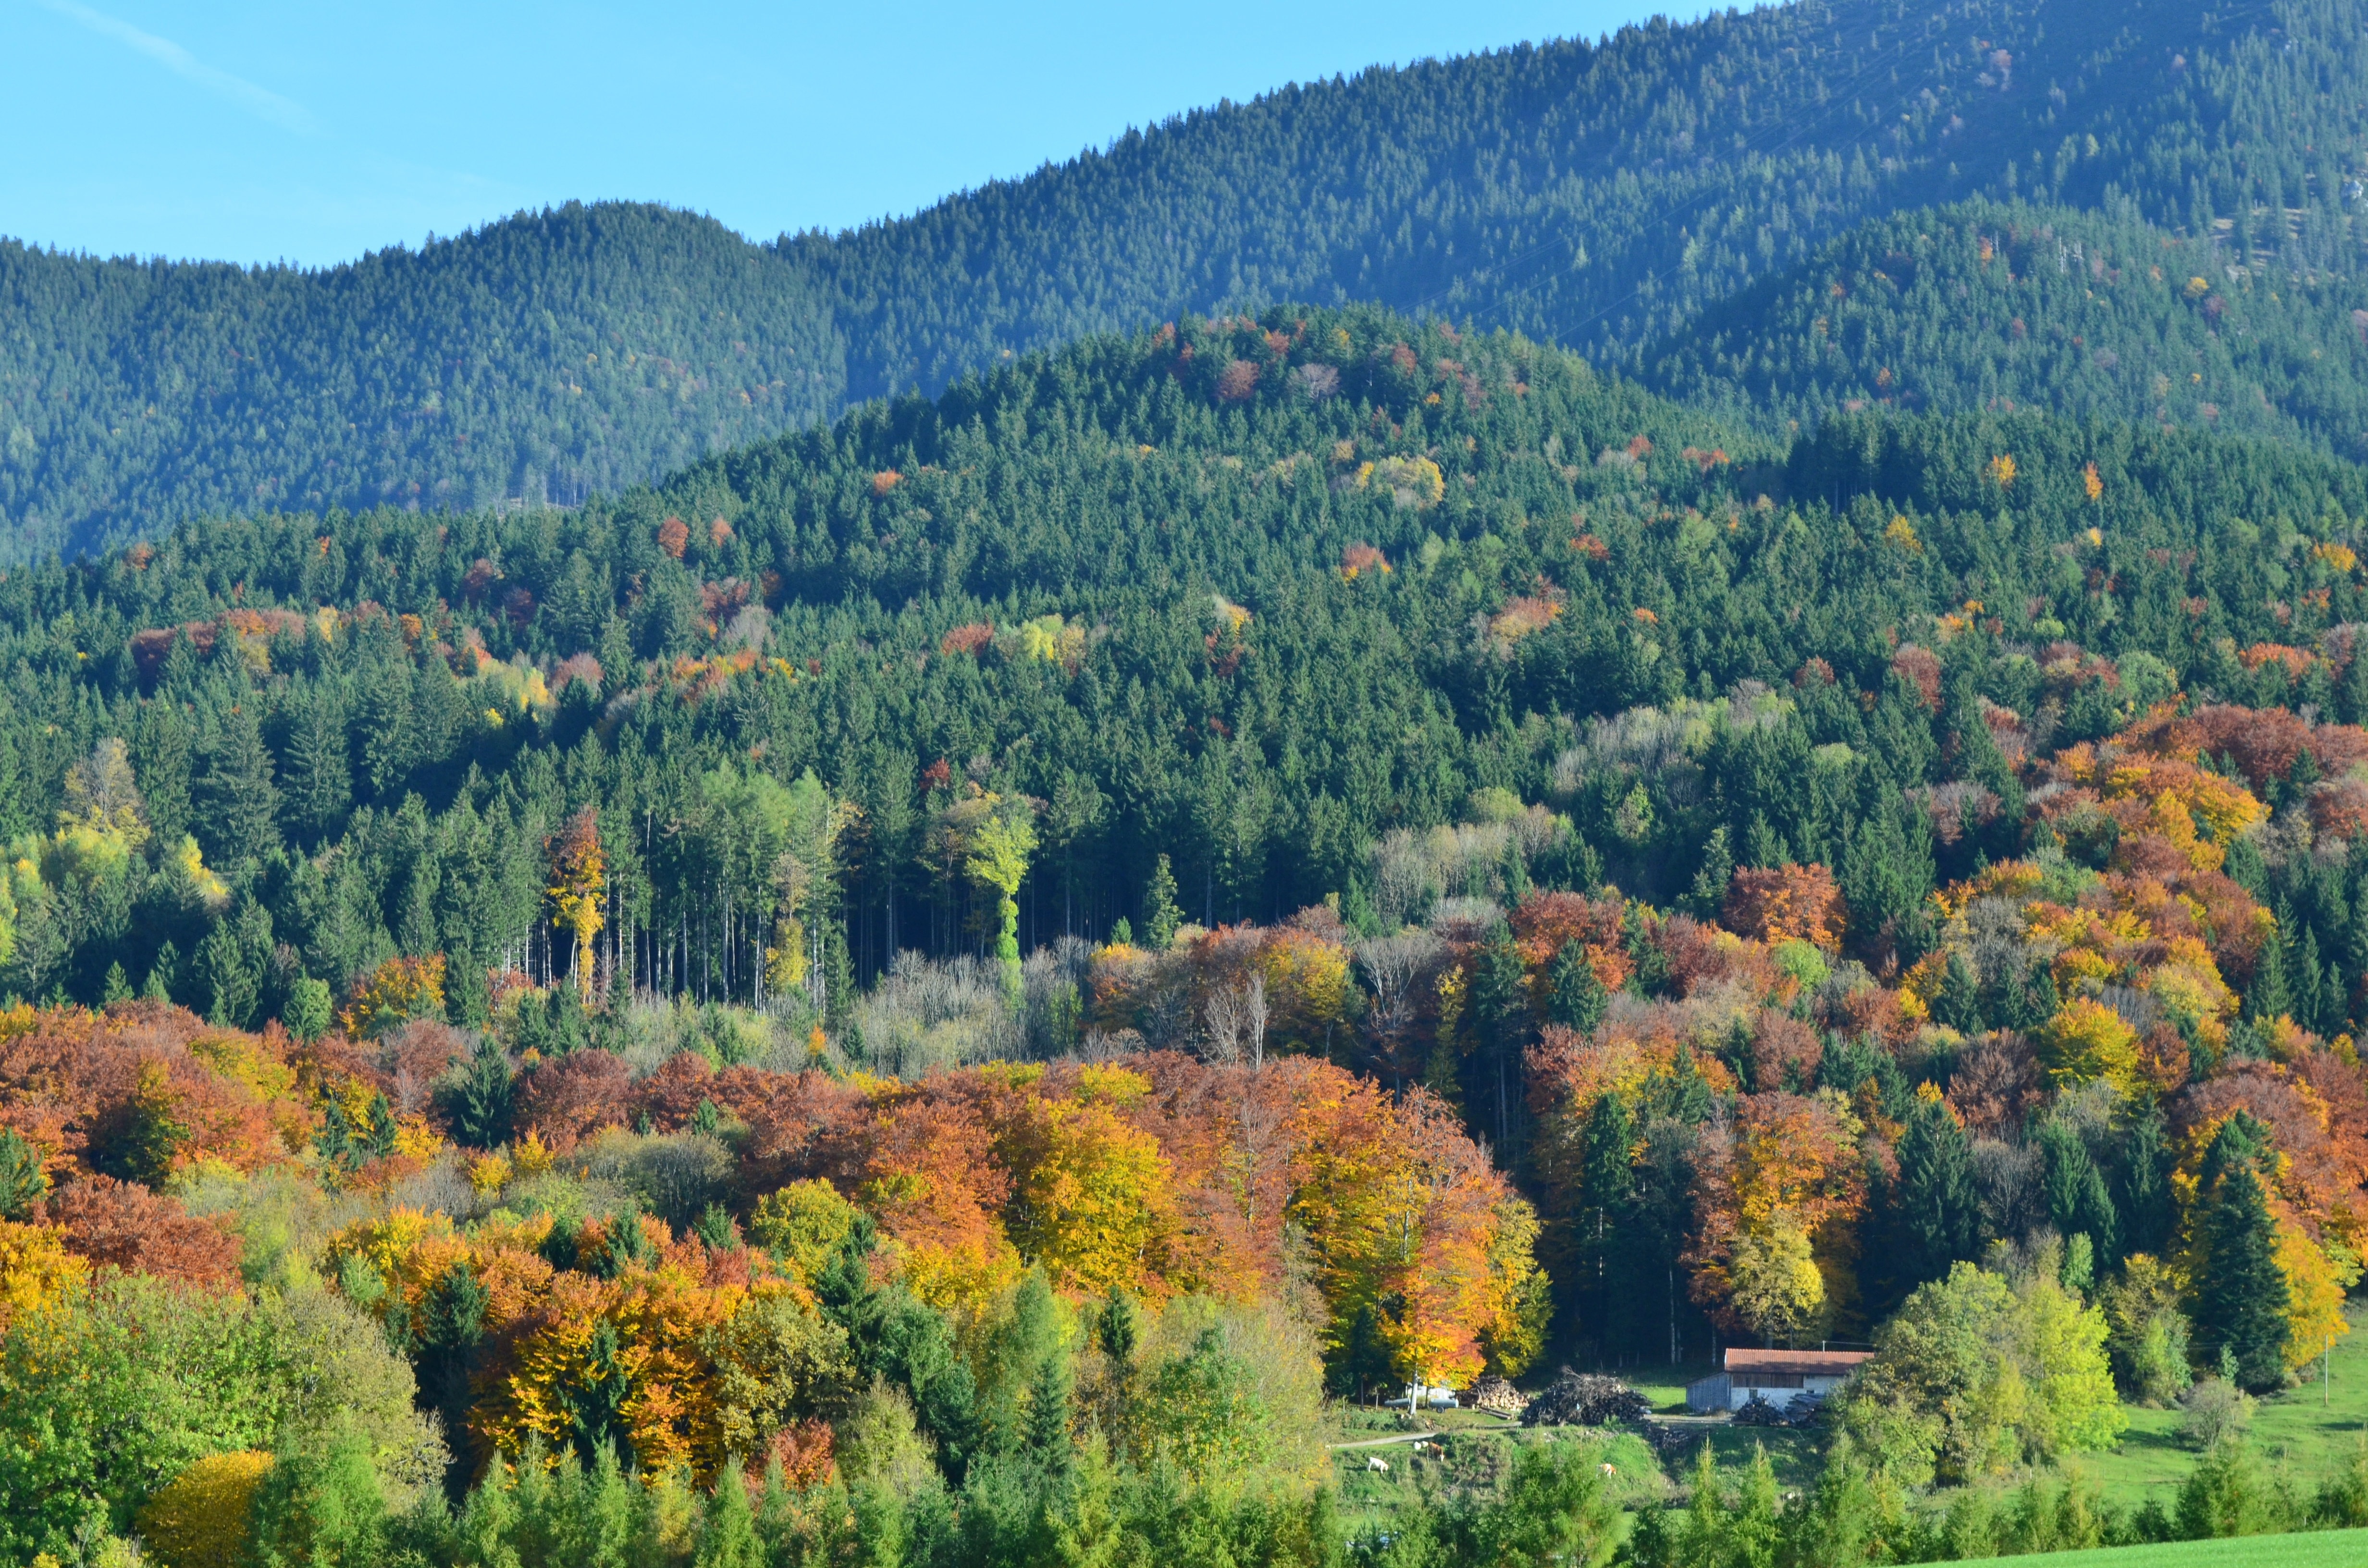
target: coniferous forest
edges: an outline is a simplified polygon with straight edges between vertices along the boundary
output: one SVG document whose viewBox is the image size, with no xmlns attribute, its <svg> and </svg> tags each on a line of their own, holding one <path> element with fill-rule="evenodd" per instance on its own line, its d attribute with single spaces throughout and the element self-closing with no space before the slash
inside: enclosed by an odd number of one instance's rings
<svg viewBox="0 0 2368 1568">
<path fill-rule="evenodd" d="M 1185 119 L 897 223 L 761 246 L 662 210 L 569 208 L 319 274 L 0 252 L 8 562 L 0 579 L 0 1559 L 32 1565 L 1390 1563 L 1876 1564 L 2368 1526 L 2368 1447 L 2293 1424 L 2343 1399 L 2368 1225 L 2368 332 L 2358 6 L 2032 8 L 1804 5 L 1321 83 Z M 1727 1348 L 1867 1352 L 1831 1394 L 1678 1418 Z"/>
</svg>

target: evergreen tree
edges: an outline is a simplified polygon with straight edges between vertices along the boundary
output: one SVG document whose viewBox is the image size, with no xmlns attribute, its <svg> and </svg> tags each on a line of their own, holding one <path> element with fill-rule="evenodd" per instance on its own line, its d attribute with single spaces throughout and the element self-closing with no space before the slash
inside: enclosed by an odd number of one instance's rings
<svg viewBox="0 0 2368 1568">
<path fill-rule="evenodd" d="M 735 1467 L 728 1466 L 718 1475 L 709 1506 L 705 1508 L 690 1568 L 766 1568 L 768 1557 L 756 1528 L 742 1477 Z"/>
<path fill-rule="evenodd" d="M 1144 927 L 1146 945 L 1154 951 L 1164 951 L 1172 944 L 1175 934 L 1182 923 L 1182 912 L 1177 903 L 1177 888 L 1168 856 L 1163 853 L 1157 857 L 1154 874 L 1144 898 Z"/>
<path fill-rule="evenodd" d="M 2121 1199 L 2117 1207 L 2122 1221 L 2122 1240 L 2126 1252 L 2163 1258 L 2172 1244 L 2177 1219 L 2176 1198 L 2169 1180 L 2175 1163 L 2160 1106 L 2149 1103 L 2132 1121 L 2123 1143 L 2121 1168 Z"/>
<path fill-rule="evenodd" d="M 2192 1315 L 2197 1354 L 2206 1359 L 2226 1356 L 2243 1386 L 2257 1392 L 2283 1386 L 2286 1379 L 2285 1352 L 2289 1337 L 2289 1289 L 2277 1263 L 2275 1225 L 2260 1168 L 2270 1155 L 2267 1129 L 2241 1110 L 2225 1121 L 2203 1160 L 2196 1231 L 2199 1256 L 2192 1290 Z"/>
<path fill-rule="evenodd" d="M 1979 980 L 1968 957 L 1961 950 L 1952 950 L 1933 1012 L 1935 1020 L 1969 1037 L 1982 1032 L 1987 1026 L 1982 1014 Z"/>
<path fill-rule="evenodd" d="M 290 988 L 289 1001 L 280 1019 L 294 1039 L 309 1044 L 325 1035 L 335 1019 L 332 993 L 326 983 L 308 977 L 299 977 Z"/>
<path fill-rule="evenodd" d="M 1600 1020 L 1611 997 L 1595 971 L 1583 943 L 1568 941 L 1556 955 L 1547 975 L 1550 991 L 1548 1013 L 1549 1021 L 1582 1033 L 1592 1030 Z"/>
<path fill-rule="evenodd" d="M 35 822 L 29 809 L 32 801 L 15 742 L 6 725 L 0 723 L 0 843 L 10 843 L 34 828 Z"/>
<path fill-rule="evenodd" d="M 341 830 L 352 797 L 344 719 L 326 692 L 319 692 L 295 714 L 286 750 L 282 800 L 289 827 L 302 844 L 316 845 L 331 839 Z"/>
<path fill-rule="evenodd" d="M 1690 912 L 1704 921 L 1715 920 L 1724 906 L 1735 866 L 1729 847 L 1727 828 L 1722 825 L 1713 828 L 1704 844 L 1702 861 L 1686 901 Z"/>
<path fill-rule="evenodd" d="M 41 1152 L 12 1129 L 0 1129 L 0 1220 L 25 1223 L 31 1216 L 33 1209 L 51 1189 L 51 1181 L 46 1172 Z"/>
<path fill-rule="evenodd" d="M 169 938 L 160 946 L 142 987 L 142 997 L 147 1000 L 170 1002 L 173 998 L 173 989 L 179 977 L 180 956 L 175 944 Z"/>
<path fill-rule="evenodd" d="M 196 831 L 210 861 L 225 870 L 252 868 L 279 846 L 277 792 L 273 784 L 273 767 L 249 699 L 219 710 L 210 718 L 202 749 L 202 771 L 195 785 Z"/>
<path fill-rule="evenodd" d="M 2342 674 L 2336 686 L 2334 708 L 2338 721 L 2349 724 L 2368 723 L 2368 661 L 2356 656 L 2347 661 Z"/>
<path fill-rule="evenodd" d="M 1975 1259 L 1981 1241 L 1981 1213 L 1969 1140 L 1942 1100 L 1919 1097 L 1896 1146 L 1899 1173 L 1891 1189 L 1898 1251 L 1896 1257 L 1897 1295 L 1903 1296 L 1916 1285 L 1945 1277 L 1952 1263 Z"/>
<path fill-rule="evenodd" d="M 2105 1182 L 2078 1130 L 2053 1119 L 2043 1126 L 2038 1139 L 2044 1162 L 2044 1188 L 2050 1221 L 2063 1237 L 2087 1234 L 2096 1256 L 2117 1256 L 2119 1219 Z"/>
<path fill-rule="evenodd" d="M 501 1047 L 491 1032 L 481 1035 L 465 1072 L 453 1092 L 452 1127 L 460 1141 L 470 1147 L 491 1150 L 500 1147 L 509 1140 L 516 1082 Z"/>
<path fill-rule="evenodd" d="M 2288 980 L 2286 946 L 2291 912 L 2280 921 L 2278 930 L 2261 944 L 2250 983 L 2245 988 L 2244 1017 L 2248 1021 L 2266 1022 L 2293 1013 L 2293 994 Z"/>
<path fill-rule="evenodd" d="M 199 982 L 210 997 L 206 1015 L 212 1022 L 244 1029 L 256 1021 L 272 948 L 271 922 L 268 914 L 252 897 L 243 900 L 234 917 L 216 925 L 200 944 L 197 957 Z"/>
<path fill-rule="evenodd" d="M 1493 1104 L 1497 1147 L 1510 1152 L 1519 1106 L 1521 1056 L 1528 1040 L 1530 1019 L 1526 966 L 1508 926 L 1500 920 L 1487 933 L 1472 960 L 1471 1006 L 1484 1051 L 1475 1056 L 1475 1066 L 1486 1081 L 1474 1085 L 1476 1104 Z"/>
<path fill-rule="evenodd" d="M 142 702 L 131 736 L 131 755 L 137 784 L 147 811 L 154 843 L 165 849 L 174 848 L 191 829 L 192 750 L 189 725 L 177 704 L 163 697 Z M 176 640 L 176 651 L 186 646 L 186 640 Z"/>
<path fill-rule="evenodd" d="M 1575 1249 L 1580 1261 L 1583 1302 L 1579 1327 L 1604 1340 L 1615 1315 L 1611 1309 L 1625 1265 L 1626 1223 L 1635 1187 L 1632 1162 L 1636 1130 L 1624 1097 L 1616 1092 L 1602 1095 L 1592 1108 L 1587 1125 L 1580 1207 L 1573 1220 Z"/>
</svg>

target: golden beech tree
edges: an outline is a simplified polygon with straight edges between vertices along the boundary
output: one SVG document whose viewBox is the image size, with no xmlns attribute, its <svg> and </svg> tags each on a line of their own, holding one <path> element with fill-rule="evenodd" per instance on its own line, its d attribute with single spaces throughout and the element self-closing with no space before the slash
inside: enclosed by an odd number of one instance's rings
<svg viewBox="0 0 2368 1568">
<path fill-rule="evenodd" d="M 1166 1244 L 1176 1228 L 1170 1164 L 1154 1135 L 1121 1119 L 1119 1108 L 1148 1090 L 1148 1082 L 1122 1069 L 1102 1069 L 1077 1098 L 1030 1096 L 1019 1125 L 1004 1142 L 1017 1151 L 1010 1230 L 1022 1253 L 1043 1265 L 1059 1287 L 1100 1295 L 1116 1288 L 1139 1296 L 1156 1292 L 1167 1269 Z"/>
<path fill-rule="evenodd" d="M 588 806 L 575 814 L 551 846 L 551 881 L 548 891 L 557 925 L 570 931 L 575 938 L 576 979 L 580 992 L 588 996 L 592 983 L 594 937 L 604 925 L 602 903 L 606 890 L 606 856 L 599 838 L 597 814 Z"/>
</svg>

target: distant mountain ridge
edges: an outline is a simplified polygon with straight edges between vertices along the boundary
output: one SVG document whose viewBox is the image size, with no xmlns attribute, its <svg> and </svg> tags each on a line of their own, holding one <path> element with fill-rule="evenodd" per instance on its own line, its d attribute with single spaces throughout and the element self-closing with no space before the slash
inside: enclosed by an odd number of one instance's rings
<svg viewBox="0 0 2368 1568">
<path fill-rule="evenodd" d="M 956 196 L 906 220 L 754 245 L 708 220 L 655 207 L 573 205 L 323 271 L 93 260 L 0 244 L 0 550 L 98 550 L 205 512 L 581 501 L 888 393 L 936 390 L 1001 358 L 1199 310 L 1361 300 L 1520 329 L 1645 380 L 1720 378 L 1664 347 L 1746 290 L 1810 266 L 1862 223 L 1982 196 L 2109 212 L 2114 223 L 2210 236 L 2259 269 L 2340 280 L 2358 275 L 2367 48 L 2359 0 L 2305 0 L 2211 12 L 2195 1 L 2052 6 L 1985 0 L 1846 0 L 1631 28 L 1600 45 L 1568 42 L 1360 74 L 1184 117 L 1032 176 Z M 1736 365 L 1769 357 L 1727 324 L 1722 355 Z"/>
</svg>

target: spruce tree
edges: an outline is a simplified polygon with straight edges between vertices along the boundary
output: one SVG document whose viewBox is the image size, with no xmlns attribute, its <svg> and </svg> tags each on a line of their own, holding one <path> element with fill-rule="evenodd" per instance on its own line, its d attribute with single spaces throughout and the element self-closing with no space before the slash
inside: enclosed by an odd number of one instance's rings
<svg viewBox="0 0 2368 1568">
<path fill-rule="evenodd" d="M 1600 1023 L 1610 998 L 1588 957 L 1585 945 L 1575 940 L 1565 943 L 1548 970 L 1549 998 L 1547 1010 L 1549 1021 L 1585 1034 Z"/>
<path fill-rule="evenodd" d="M 2342 723 L 2360 724 L 2368 721 L 2368 660 L 2355 656 L 2347 662 L 2340 679 L 2336 684 L 2334 704 L 2336 715 Z"/>
<path fill-rule="evenodd" d="M 500 1045 L 490 1032 L 482 1035 L 453 1096 L 453 1126 L 461 1142 L 478 1149 L 498 1149 L 510 1137 L 515 1081 Z"/>
<path fill-rule="evenodd" d="M 1702 861 L 1686 901 L 1690 912 L 1703 921 L 1715 920 L 1723 909 L 1735 868 L 1729 846 L 1727 829 L 1723 825 L 1713 829 L 1705 842 Z"/>
<path fill-rule="evenodd" d="M 1919 1098 L 1896 1145 L 1899 1174 L 1892 1188 L 1895 1227 L 1899 1249 L 1896 1260 L 1900 1294 L 1918 1284 L 1945 1277 L 1952 1263 L 1975 1259 L 1981 1244 L 1981 1213 L 1969 1140 L 1943 1103 L 1937 1098 Z"/>
<path fill-rule="evenodd" d="M 1985 1027 L 1979 994 L 1979 982 L 1973 965 L 1963 950 L 1951 951 L 1932 1015 L 1936 1021 L 1966 1036 L 1979 1034 Z"/>
<path fill-rule="evenodd" d="M 1168 855 L 1163 853 L 1157 857 L 1155 871 L 1144 898 L 1144 930 L 1146 944 L 1152 951 L 1164 951 L 1171 945 L 1176 932 L 1182 924 L 1182 913 L 1177 903 L 1177 886 Z"/>
<path fill-rule="evenodd" d="M 2196 1227 L 2200 1256 L 2193 1286 L 2192 1316 L 2196 1351 L 2205 1360 L 2224 1355 L 2233 1362 L 2238 1382 L 2258 1392 L 2282 1386 L 2286 1379 L 2285 1352 L 2290 1335 L 2288 1287 L 2277 1262 L 2275 1224 L 2260 1170 L 2269 1154 L 2267 1129 L 2241 1110 L 2223 1124 L 2203 1161 L 2201 1208 Z"/>
<path fill-rule="evenodd" d="M 269 855 L 279 845 L 278 803 L 270 756 L 262 740 L 252 697 L 218 711 L 210 721 L 202 751 L 203 769 L 195 789 L 196 829 L 209 859 L 226 871 L 251 867 Z"/>
<path fill-rule="evenodd" d="M 191 830 L 192 749 L 189 725 L 181 710 L 169 700 L 161 698 L 143 702 L 131 734 L 131 754 L 135 778 L 146 808 L 154 845 L 166 853 L 174 849 Z"/>
<path fill-rule="evenodd" d="M 722 1468 L 704 1512 L 690 1568 L 765 1568 L 767 1554 L 757 1532 L 744 1483 L 735 1464 Z"/>
<path fill-rule="evenodd" d="M 2164 1117 L 2158 1105 L 2150 1104 L 2132 1121 L 2122 1145 L 2119 1213 L 2122 1220 L 2122 1243 L 2127 1253 L 2163 1257 L 2172 1244 L 2177 1218 L 2176 1199 L 2169 1180 L 2175 1161 L 2168 1140 Z"/>
<path fill-rule="evenodd" d="M 2045 1165 L 2043 1187 L 2051 1222 L 2062 1236 L 2087 1234 L 2097 1256 L 2115 1256 L 2120 1221 L 2105 1182 L 2078 1131 L 2061 1120 L 2050 1120 L 2041 1129 L 2039 1142 Z"/>
<path fill-rule="evenodd" d="M 324 843 L 339 832 L 351 801 L 351 785 L 343 718 L 331 697 L 324 691 L 315 693 L 296 716 L 288 741 L 283 797 L 288 825 L 307 846 Z"/>
<path fill-rule="evenodd" d="M 1487 1058 L 1480 1065 L 1490 1082 L 1475 1085 L 1493 1104 L 1497 1143 L 1499 1150 L 1510 1150 L 1520 1087 L 1520 1055 L 1527 1043 L 1530 1020 L 1525 965 L 1509 926 L 1500 920 L 1490 929 L 1474 956 L 1470 1004 Z"/>
<path fill-rule="evenodd" d="M 1573 1221 L 1575 1248 L 1583 1274 L 1578 1285 L 1588 1301 L 1580 1324 L 1584 1330 L 1591 1318 L 1597 1337 L 1601 1338 L 1615 1314 L 1611 1311 L 1621 1274 L 1626 1220 L 1635 1187 L 1632 1161 L 1636 1129 L 1623 1096 L 1612 1091 L 1599 1097 L 1587 1120 L 1580 1207 Z"/>
<path fill-rule="evenodd" d="M 2250 983 L 2245 989 L 2243 1016 L 2247 1020 L 2266 1022 L 2291 1014 L 2293 1008 L 2287 971 L 2286 934 L 2291 927 L 2282 919 L 2278 930 L 2261 944 Z"/>
</svg>

